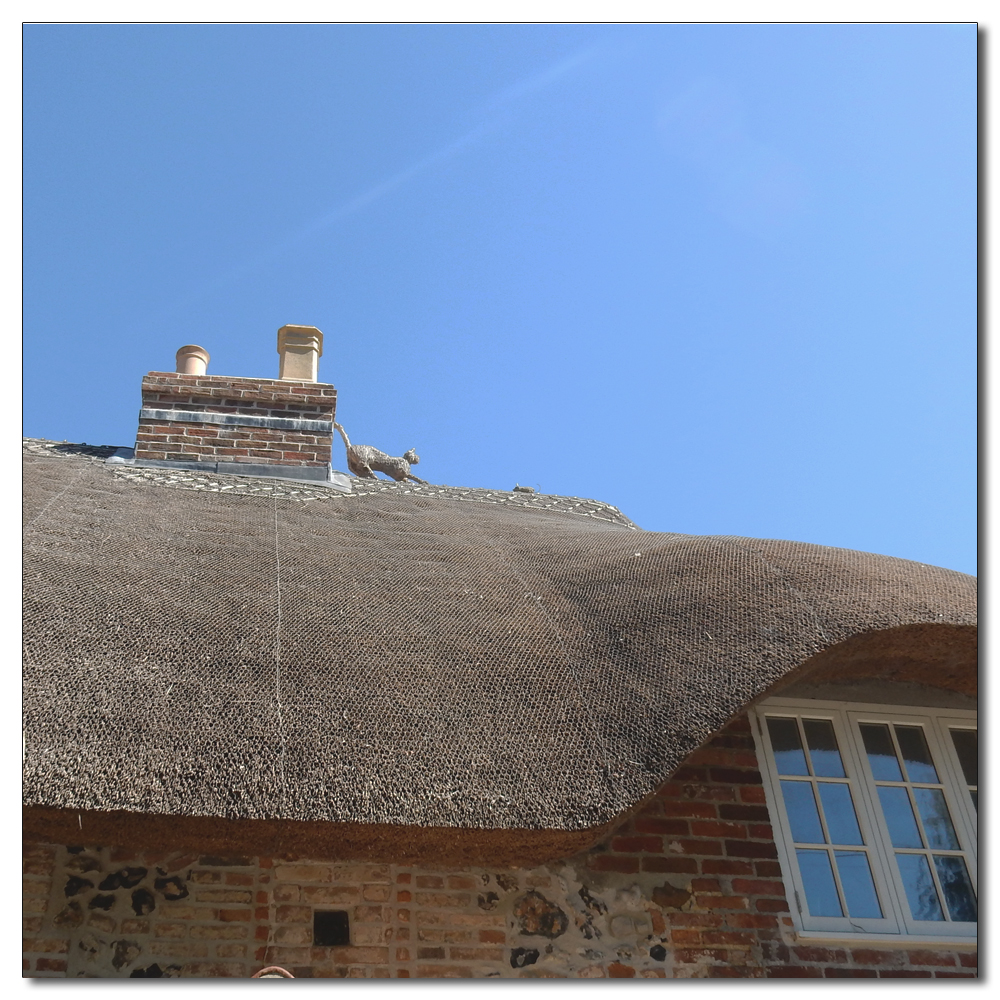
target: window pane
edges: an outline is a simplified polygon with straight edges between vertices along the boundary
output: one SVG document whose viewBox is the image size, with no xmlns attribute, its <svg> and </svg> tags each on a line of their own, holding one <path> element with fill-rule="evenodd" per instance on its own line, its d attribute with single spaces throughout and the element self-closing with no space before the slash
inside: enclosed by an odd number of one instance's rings
<svg viewBox="0 0 1000 1000">
<path fill-rule="evenodd" d="M 926 856 L 922 854 L 902 854 L 897 853 L 896 857 L 913 919 L 940 921 L 944 918 L 933 882 Z"/>
<path fill-rule="evenodd" d="M 767 723 L 778 772 L 785 775 L 809 775 L 796 720 L 785 718 L 769 718 Z"/>
<path fill-rule="evenodd" d="M 880 801 L 893 846 L 899 848 L 920 848 L 924 846 L 921 839 L 906 789 L 901 787 L 877 786 Z"/>
<path fill-rule="evenodd" d="M 818 787 L 824 815 L 831 843 L 837 844 L 862 845 L 863 841 L 858 824 L 849 786 L 845 783 L 819 782 Z"/>
<path fill-rule="evenodd" d="M 879 918 L 883 916 L 874 886 L 867 854 L 859 851 L 835 851 L 836 862 L 849 916 L 856 918 Z"/>
<path fill-rule="evenodd" d="M 903 780 L 888 726 L 877 724 L 861 724 L 860 728 L 872 773 L 875 779 L 897 781 Z"/>
<path fill-rule="evenodd" d="M 960 763 L 966 781 L 969 785 L 978 786 L 978 735 L 976 730 L 951 729 L 950 732 Z"/>
<path fill-rule="evenodd" d="M 959 850 L 959 845 L 945 801 L 943 793 L 940 789 L 914 788 L 913 792 L 929 847 L 950 850 Z"/>
<path fill-rule="evenodd" d="M 895 726 L 897 739 L 905 762 L 908 778 L 912 782 L 939 782 L 937 772 L 933 764 L 922 728 L 913 726 L 900 726 Z"/>
<path fill-rule="evenodd" d="M 805 890 L 807 907 L 812 916 L 828 916 L 839 917 L 843 915 L 833 876 L 829 855 L 826 851 L 810 850 L 797 850 L 796 852 Z"/>
<path fill-rule="evenodd" d="M 938 876 L 943 889 L 947 907 L 952 920 L 973 922 L 977 920 L 977 905 L 964 859 L 956 856 L 934 856 L 934 861 Z"/>
<path fill-rule="evenodd" d="M 803 719 L 803 726 L 813 768 L 814 774 L 821 777 L 846 777 L 832 722 L 825 720 L 815 720 Z"/>
<path fill-rule="evenodd" d="M 825 843 L 811 781 L 790 781 L 782 780 L 780 783 L 792 833 L 792 839 L 797 843 Z"/>
</svg>

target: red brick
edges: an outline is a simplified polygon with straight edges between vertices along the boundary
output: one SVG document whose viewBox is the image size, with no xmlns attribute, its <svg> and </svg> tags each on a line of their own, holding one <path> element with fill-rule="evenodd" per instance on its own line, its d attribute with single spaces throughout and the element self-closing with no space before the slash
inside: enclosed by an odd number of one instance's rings
<svg viewBox="0 0 1000 1000">
<path fill-rule="evenodd" d="M 733 931 L 720 930 L 716 931 L 707 931 L 703 932 L 703 940 L 706 944 L 729 945 L 752 945 L 756 942 L 756 938 L 754 934 L 743 931 Z"/>
<path fill-rule="evenodd" d="M 777 850 L 774 842 L 754 841 L 725 840 L 726 852 L 727 856 L 757 858 L 777 858 Z"/>
<path fill-rule="evenodd" d="M 721 885 L 717 879 L 711 878 L 696 878 L 691 881 L 691 890 L 697 892 L 722 892 Z"/>
<path fill-rule="evenodd" d="M 755 901 L 755 909 L 761 912 L 769 912 L 773 913 L 786 912 L 790 912 L 788 905 L 786 900 L 771 899 L 766 898 Z"/>
<path fill-rule="evenodd" d="M 647 872 L 672 873 L 696 873 L 698 869 L 698 863 L 694 858 L 654 856 L 644 856 L 642 860 L 642 870 Z M 596 870 L 603 870 L 596 867 L 592 862 L 590 866 Z M 615 860 L 624 861 L 633 859 L 619 858 Z M 628 870 L 635 872 L 638 868 Z"/>
<path fill-rule="evenodd" d="M 752 823 L 749 827 L 749 834 L 751 838 L 769 840 L 773 840 L 773 829 L 769 823 Z"/>
<path fill-rule="evenodd" d="M 769 878 L 781 878 L 783 874 L 780 865 L 777 861 L 763 860 L 759 860 L 754 863 L 754 872 L 758 877 Z"/>
<path fill-rule="evenodd" d="M 401 873 L 397 875 L 396 882 L 399 884 L 407 884 L 411 883 L 412 877 L 411 873 Z"/>
<path fill-rule="evenodd" d="M 705 768 L 698 768 L 683 766 L 671 775 L 672 782 L 705 782 L 708 776 Z"/>
<path fill-rule="evenodd" d="M 417 892 L 416 897 L 418 905 L 442 908 L 451 908 L 468 906 L 471 900 L 469 894 L 463 893 L 447 893 Z"/>
<path fill-rule="evenodd" d="M 765 804 L 766 800 L 763 787 L 759 786 L 748 785 L 739 788 L 739 797 L 742 802 L 746 803 Z"/>
<path fill-rule="evenodd" d="M 659 853 L 662 849 L 662 838 L 650 836 L 633 836 L 629 837 L 614 837 L 611 842 L 611 849 L 617 852 L 630 853 L 646 852 L 651 853 Z"/>
<path fill-rule="evenodd" d="M 724 808 L 709 802 L 701 802 L 684 799 L 663 801 L 662 806 L 664 816 L 682 818 L 688 817 L 705 818 L 715 818 L 719 809 Z"/>
<path fill-rule="evenodd" d="M 471 978 L 473 974 L 471 967 L 448 965 L 418 965 L 416 971 L 417 978 Z"/>
<path fill-rule="evenodd" d="M 181 975 L 185 977 L 202 977 L 206 978 L 229 977 L 244 977 L 246 973 L 242 963 L 190 963 L 182 967 Z"/>
<path fill-rule="evenodd" d="M 618 962 L 613 962 L 608 965 L 607 970 L 610 978 L 635 978 L 635 969 Z"/>
<path fill-rule="evenodd" d="M 56 939 L 24 939 L 22 950 L 24 952 L 65 954 L 68 951 L 69 945 L 68 941 Z"/>
<path fill-rule="evenodd" d="M 777 881 L 742 879 L 734 879 L 732 885 L 734 891 L 750 895 L 765 895 L 782 897 L 786 896 L 783 882 Z"/>
<path fill-rule="evenodd" d="M 732 822 L 696 820 L 691 822 L 691 831 L 694 836 L 711 837 L 726 837 L 747 838 L 747 825 Z"/>
<path fill-rule="evenodd" d="M 726 765 L 731 765 L 736 763 L 733 750 L 716 746 L 709 745 L 702 747 L 690 754 L 686 760 L 687 764 L 693 766 Z"/>
<path fill-rule="evenodd" d="M 735 801 L 737 791 L 735 787 L 727 785 L 688 784 L 684 786 L 684 798 L 708 801 L 717 801 L 728 802 Z"/>
<path fill-rule="evenodd" d="M 878 974 L 879 978 L 932 978 L 931 972 L 923 970 L 909 970 L 891 969 L 889 970 L 879 970 Z"/>
<path fill-rule="evenodd" d="M 729 722 L 722 731 L 723 734 L 734 733 L 752 733 L 752 728 L 749 719 L 748 714 L 744 713 Z"/>
<path fill-rule="evenodd" d="M 728 785 L 762 785 L 762 778 L 760 772 L 755 769 L 713 767 L 709 769 L 709 777 L 711 781 Z"/>
<path fill-rule="evenodd" d="M 755 872 L 751 862 L 726 859 L 705 859 L 702 863 L 702 872 L 706 874 L 735 875 L 751 875 Z"/>
<path fill-rule="evenodd" d="M 939 971 L 934 973 L 934 978 L 977 978 L 977 973 L 971 973 L 949 972 Z"/>
<path fill-rule="evenodd" d="M 39 958 L 36 963 L 36 971 L 66 972 L 67 967 L 67 960 L 61 959 Z"/>
<path fill-rule="evenodd" d="M 722 914 L 693 912 L 673 912 L 668 915 L 672 927 L 700 927 L 717 928 L 723 925 L 725 918 Z"/>
<path fill-rule="evenodd" d="M 766 972 L 767 978 L 822 978 L 822 974 L 820 970 L 816 968 L 796 966 L 772 966 L 767 968 Z"/>
<path fill-rule="evenodd" d="M 954 955 L 949 953 L 938 952 L 927 950 L 917 950 L 907 952 L 909 962 L 912 965 L 949 966 L 956 966 L 956 961 Z"/>
<path fill-rule="evenodd" d="M 676 949 L 674 952 L 675 961 L 685 964 L 692 964 L 701 962 L 706 958 L 714 959 L 715 961 L 726 962 L 729 953 L 724 949 Z"/>
<path fill-rule="evenodd" d="M 851 950 L 851 955 L 854 962 L 860 965 L 875 966 L 889 966 L 901 964 L 902 952 L 885 951 L 868 948 L 856 948 Z"/>
<path fill-rule="evenodd" d="M 689 823 L 684 819 L 649 818 L 641 817 L 635 820 L 634 826 L 638 833 L 647 833 L 685 836 L 689 834 Z"/>
<path fill-rule="evenodd" d="M 722 856 L 722 842 L 717 840 L 683 839 L 669 839 L 667 843 L 667 851 L 671 854 L 682 854 L 695 855 Z"/>
<path fill-rule="evenodd" d="M 700 895 L 695 895 L 695 901 L 697 905 L 705 908 L 720 909 L 743 910 L 747 908 L 747 900 L 743 897 L 731 897 Z"/>
<path fill-rule="evenodd" d="M 671 943 L 676 946 L 697 946 L 702 944 L 702 931 L 689 929 L 673 929 L 670 936 Z"/>
<path fill-rule="evenodd" d="M 397 893 L 397 902 L 412 902 L 412 893 L 406 890 L 398 890 Z"/>
<path fill-rule="evenodd" d="M 449 949 L 449 958 L 454 961 L 477 961 L 500 962 L 503 958 L 503 948 L 483 948 L 454 946 Z"/>
<path fill-rule="evenodd" d="M 232 921 L 251 921 L 251 909 L 222 909 L 218 911 L 219 915 L 219 920 L 227 922 Z"/>
<path fill-rule="evenodd" d="M 707 974 L 709 978 L 757 978 L 763 976 L 763 970 L 758 967 L 739 965 L 728 965 L 724 966 L 716 966 L 707 968 Z"/>
<path fill-rule="evenodd" d="M 960 966 L 966 967 L 977 968 L 978 966 L 978 953 L 959 953 Z"/>
<path fill-rule="evenodd" d="M 447 888 L 455 890 L 473 890 L 476 886 L 476 882 L 472 877 L 452 875 L 447 877 Z"/>
<path fill-rule="evenodd" d="M 877 973 L 873 970 L 860 969 L 830 968 L 825 968 L 824 972 L 825 978 L 877 978 Z"/>
<path fill-rule="evenodd" d="M 792 951 L 796 958 L 803 962 L 814 963 L 847 962 L 846 951 L 840 949 L 834 950 L 827 948 L 811 946 L 794 946 Z"/>
<path fill-rule="evenodd" d="M 770 822 L 770 818 L 767 806 L 736 804 L 722 804 L 718 807 L 720 818 L 727 820 L 736 820 Z"/>
<path fill-rule="evenodd" d="M 727 916 L 728 922 L 735 927 L 741 927 L 761 929 L 766 929 L 777 928 L 778 922 L 776 917 L 762 914 L 750 913 L 734 913 Z"/>
</svg>

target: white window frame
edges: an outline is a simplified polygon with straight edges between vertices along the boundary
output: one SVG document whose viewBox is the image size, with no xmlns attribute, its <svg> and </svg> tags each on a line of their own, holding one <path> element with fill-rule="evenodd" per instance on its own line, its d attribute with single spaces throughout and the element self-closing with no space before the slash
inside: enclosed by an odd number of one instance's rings
<svg viewBox="0 0 1000 1000">
<path fill-rule="evenodd" d="M 801 937 L 856 939 L 863 938 L 888 942 L 973 944 L 977 936 L 977 923 L 970 922 L 913 920 L 909 909 L 858 726 L 862 722 L 911 724 L 923 728 L 938 773 L 974 889 L 978 896 L 977 847 L 977 818 L 948 728 L 977 728 L 977 713 L 961 710 L 785 698 L 777 697 L 756 705 L 750 710 L 765 794 L 775 829 L 775 839 L 781 867 L 789 889 L 793 923 Z M 883 919 L 861 919 L 846 917 L 815 917 L 809 913 L 765 717 L 782 716 L 827 719 L 833 723 L 883 913 Z"/>
</svg>

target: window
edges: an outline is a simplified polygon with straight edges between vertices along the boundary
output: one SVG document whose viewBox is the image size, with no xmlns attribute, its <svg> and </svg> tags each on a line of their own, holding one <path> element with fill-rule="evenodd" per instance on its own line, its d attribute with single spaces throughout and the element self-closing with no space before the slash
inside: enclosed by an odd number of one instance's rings
<svg viewBox="0 0 1000 1000">
<path fill-rule="evenodd" d="M 773 698 L 755 709 L 755 735 L 782 865 L 790 880 L 799 926 L 805 932 L 901 935 L 937 938 L 967 938 L 976 936 L 978 745 L 975 713 Z"/>
</svg>

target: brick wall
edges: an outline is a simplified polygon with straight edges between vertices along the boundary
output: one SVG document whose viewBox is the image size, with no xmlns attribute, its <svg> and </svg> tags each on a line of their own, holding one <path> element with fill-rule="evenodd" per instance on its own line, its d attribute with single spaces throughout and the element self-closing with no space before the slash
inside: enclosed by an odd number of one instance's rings
<svg viewBox="0 0 1000 1000">
<path fill-rule="evenodd" d="M 796 943 L 748 724 L 742 718 L 696 753 L 654 797 L 588 854 L 535 869 L 432 870 L 409 866 L 147 852 L 92 846 L 25 845 L 24 974 L 33 977 L 247 976 L 266 964 L 280 964 L 299 977 L 398 978 L 466 977 L 483 978 L 973 978 L 977 955 L 971 949 Z M 345 910 L 350 918 L 350 946 L 313 947 L 312 927 L 315 910 Z"/>
<path fill-rule="evenodd" d="M 136 457 L 141 459 L 305 466 L 325 466 L 331 461 L 332 433 L 179 421 L 160 421 L 140 417 L 136 445 Z M 337 390 L 331 385 L 319 383 L 188 375 L 155 372 L 147 375 L 142 382 L 142 408 L 198 411 L 255 417 L 334 421 Z"/>
</svg>

